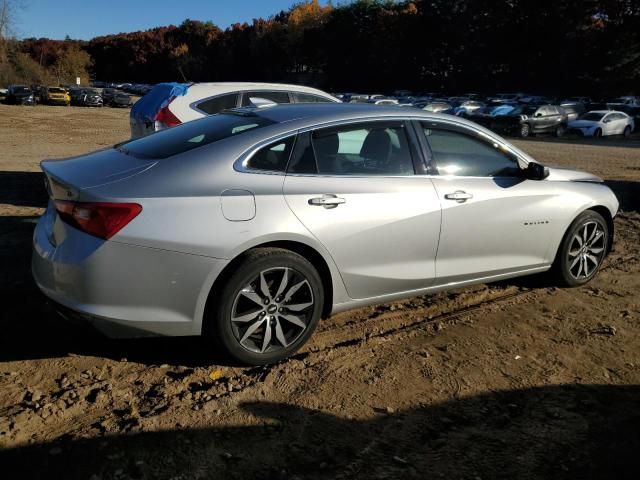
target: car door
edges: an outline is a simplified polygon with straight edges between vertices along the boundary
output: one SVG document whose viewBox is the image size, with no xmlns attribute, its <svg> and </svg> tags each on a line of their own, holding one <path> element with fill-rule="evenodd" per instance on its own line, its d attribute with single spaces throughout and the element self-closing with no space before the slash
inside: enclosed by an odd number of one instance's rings
<svg viewBox="0 0 640 480">
<path fill-rule="evenodd" d="M 439 174 L 432 179 L 442 206 L 442 225 L 436 264 L 437 284 L 445 284 L 524 271 L 548 265 L 553 259 L 553 252 L 549 251 L 550 239 L 555 223 L 559 220 L 554 212 L 556 193 L 552 182 L 525 179 L 514 155 L 502 144 L 489 136 L 472 128 L 440 122 L 422 122 L 419 127 L 430 158 L 432 170 Z"/>
<path fill-rule="evenodd" d="M 547 116 L 547 111 L 545 107 L 539 107 L 534 113 L 532 120 L 531 118 L 532 132 L 541 132 L 545 130 L 545 126 L 548 121 Z"/>
<path fill-rule="evenodd" d="M 615 135 L 616 121 L 616 113 L 608 113 L 602 120 L 602 130 L 603 136 Z"/>
<path fill-rule="evenodd" d="M 611 123 L 612 127 L 612 135 L 619 135 L 623 133 L 627 125 L 627 118 L 625 114 L 620 113 L 616 113 L 611 115 L 613 119 Z"/>
<path fill-rule="evenodd" d="M 538 131 L 543 132 L 555 131 L 557 123 L 560 123 L 561 118 L 558 113 L 553 107 L 549 106 L 544 106 L 539 109 L 542 115 L 539 120 L 539 126 Z"/>
<path fill-rule="evenodd" d="M 414 174 L 417 151 L 415 133 L 407 122 L 383 120 L 352 123 L 300 133 L 297 139 L 283 187 L 285 198 L 295 215 L 305 226 L 328 250 L 340 271 L 349 296 L 356 299 L 376 297 L 386 294 L 412 291 L 430 286 L 435 278 L 435 260 L 440 230 L 441 206 L 430 178 Z"/>
</svg>

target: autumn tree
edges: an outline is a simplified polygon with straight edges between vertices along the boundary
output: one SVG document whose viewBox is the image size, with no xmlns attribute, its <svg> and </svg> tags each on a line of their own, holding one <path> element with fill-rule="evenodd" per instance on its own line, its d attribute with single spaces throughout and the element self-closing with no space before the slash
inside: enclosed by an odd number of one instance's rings
<svg viewBox="0 0 640 480">
<path fill-rule="evenodd" d="M 57 80 L 58 84 L 67 83 L 75 83 L 78 76 L 81 80 L 81 82 L 88 83 L 89 77 L 88 71 L 91 64 L 91 59 L 88 53 L 80 48 L 75 44 L 66 49 L 53 65 L 52 70 Z"/>
</svg>

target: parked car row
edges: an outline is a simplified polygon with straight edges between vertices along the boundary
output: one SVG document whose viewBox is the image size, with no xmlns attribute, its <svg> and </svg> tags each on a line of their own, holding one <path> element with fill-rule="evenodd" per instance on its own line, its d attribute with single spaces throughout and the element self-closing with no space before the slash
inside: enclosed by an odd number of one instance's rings
<svg viewBox="0 0 640 480">
<path fill-rule="evenodd" d="M 50 86 L 34 85 L 30 86 L 22 85 L 11 85 L 6 90 L 4 97 L 4 102 L 8 104 L 21 105 L 36 105 L 36 104 L 69 106 L 69 105 L 80 106 L 90 106 L 101 107 L 105 105 L 113 107 L 130 107 L 133 103 L 130 95 L 124 92 L 118 91 L 114 89 L 105 89 L 101 91 L 95 88 L 72 86 Z"/>
<path fill-rule="evenodd" d="M 94 81 L 90 83 L 92 87 L 97 88 L 120 90 L 126 93 L 142 96 L 149 92 L 154 86 L 150 84 L 126 83 L 109 82 L 99 81 Z"/>
<path fill-rule="evenodd" d="M 551 133 L 561 137 L 567 132 L 587 136 L 600 137 L 610 135 L 622 135 L 628 138 L 640 119 L 640 98 L 631 96 L 620 97 L 610 101 L 595 102 L 589 97 L 584 96 L 561 98 L 556 98 L 520 93 L 501 93 L 491 96 L 483 96 L 476 94 L 468 94 L 457 96 L 440 96 L 427 92 L 413 94 L 405 90 L 397 91 L 391 96 L 348 93 L 334 94 L 343 101 L 351 103 L 371 103 L 379 105 L 393 105 L 414 107 L 433 113 L 444 113 L 466 118 L 499 133 L 524 137 L 540 133 Z"/>
</svg>

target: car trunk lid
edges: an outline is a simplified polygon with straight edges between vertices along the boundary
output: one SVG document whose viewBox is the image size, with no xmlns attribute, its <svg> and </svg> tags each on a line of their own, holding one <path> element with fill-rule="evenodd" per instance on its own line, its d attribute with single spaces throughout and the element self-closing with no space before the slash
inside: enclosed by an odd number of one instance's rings
<svg viewBox="0 0 640 480">
<path fill-rule="evenodd" d="M 64 195 L 66 200 L 70 197 L 68 192 L 77 194 L 82 190 L 120 181 L 143 172 L 153 167 L 157 163 L 152 161 L 146 161 L 129 156 L 115 148 L 109 148 L 86 155 L 64 159 L 47 160 L 41 161 L 41 167 L 49 182 L 50 194 L 59 195 Z"/>
<path fill-rule="evenodd" d="M 41 167 L 45 175 L 45 186 L 50 198 L 49 205 L 43 217 L 46 233 L 52 245 L 60 245 L 66 236 L 67 224 L 60 219 L 60 215 L 56 210 L 56 203 L 75 202 L 82 200 L 82 192 L 87 189 L 120 181 L 127 179 L 151 169 L 158 162 L 141 160 L 125 154 L 114 148 L 110 148 L 79 157 L 65 159 L 45 160 L 41 162 Z"/>
</svg>

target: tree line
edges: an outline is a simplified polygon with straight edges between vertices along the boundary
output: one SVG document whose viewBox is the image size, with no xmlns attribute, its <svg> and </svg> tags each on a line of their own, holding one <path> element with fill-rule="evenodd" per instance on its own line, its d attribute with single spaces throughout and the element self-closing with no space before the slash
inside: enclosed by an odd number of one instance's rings
<svg viewBox="0 0 640 480">
<path fill-rule="evenodd" d="M 313 0 L 297 4 L 268 18 L 235 25 L 223 30 L 211 22 L 187 20 L 177 26 L 171 25 L 143 31 L 102 36 L 86 41 L 37 39 L 31 38 L 13 42 L 5 51 L 3 63 L 13 65 L 11 75 L 34 81 L 34 76 L 52 75 L 69 80 L 75 77 L 78 69 L 98 80 L 150 83 L 165 81 L 284 81 L 314 85 L 332 91 L 385 91 L 404 89 L 427 91 L 468 92 L 525 91 L 542 94 L 567 93 L 597 95 L 640 94 L 640 0 L 414 0 L 400 1 L 362 0 L 336 5 L 322 5 Z M 3 69 L 0 55 L 0 82 L 7 81 L 8 68 Z"/>
</svg>

